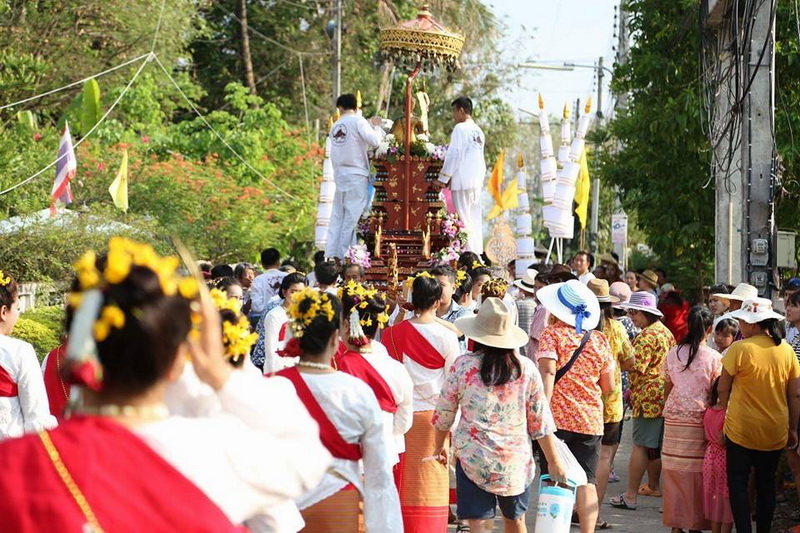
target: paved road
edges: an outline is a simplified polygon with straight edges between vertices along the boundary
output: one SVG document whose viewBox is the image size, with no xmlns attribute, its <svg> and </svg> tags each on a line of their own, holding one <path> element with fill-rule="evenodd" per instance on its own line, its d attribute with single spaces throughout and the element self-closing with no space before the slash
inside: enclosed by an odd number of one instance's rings
<svg viewBox="0 0 800 533">
<path fill-rule="evenodd" d="M 660 512 L 661 498 L 639 496 L 637 500 L 638 508 L 634 511 L 616 509 L 604 502 L 601 506 L 601 517 L 607 521 L 612 527 L 611 531 L 631 533 L 669 531 L 663 526 Z M 621 479 L 619 483 L 609 484 L 607 491 L 606 502 L 610 496 L 616 496 L 624 491 L 627 481 L 628 461 L 631 448 L 631 423 L 624 424 L 624 432 L 621 445 L 618 451 L 615 462 L 615 470 Z M 526 521 L 530 533 L 535 532 L 535 512 L 538 495 L 533 492 Z M 495 532 L 503 532 L 502 520 L 497 520 Z M 449 532 L 455 532 L 455 526 L 451 526 Z M 572 531 L 579 531 L 578 526 L 573 526 Z M 533 485 L 537 486 L 538 480 Z"/>
</svg>

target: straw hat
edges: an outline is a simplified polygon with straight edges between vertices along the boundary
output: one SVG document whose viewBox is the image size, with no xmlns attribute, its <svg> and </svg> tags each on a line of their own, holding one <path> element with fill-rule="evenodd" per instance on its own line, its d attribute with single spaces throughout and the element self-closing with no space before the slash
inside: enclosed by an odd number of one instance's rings
<svg viewBox="0 0 800 533">
<path fill-rule="evenodd" d="M 654 288 L 658 288 L 658 276 L 651 270 L 644 270 L 641 274 L 637 273 L 637 279 L 642 279 Z"/>
<path fill-rule="evenodd" d="M 647 291 L 639 291 L 631 293 L 629 302 L 621 303 L 617 306 L 624 309 L 632 309 L 646 312 L 655 315 L 659 317 L 663 317 L 663 313 L 656 307 L 656 296 Z"/>
<path fill-rule="evenodd" d="M 751 285 L 746 283 L 739 283 L 733 291 L 732 293 L 728 294 L 717 293 L 713 295 L 713 297 L 719 299 L 743 301 L 760 299 L 758 296 L 758 289 Z"/>
<path fill-rule="evenodd" d="M 478 343 L 488 346 L 506 349 L 515 349 L 527 344 L 529 338 L 527 332 L 514 325 L 507 307 L 500 298 L 490 297 L 485 299 L 481 305 L 477 314 L 460 318 L 455 321 L 455 327 L 467 337 Z"/>
<path fill-rule="evenodd" d="M 628 302 L 630 298 L 632 292 L 630 288 L 625 282 L 618 281 L 611 284 L 609 288 L 609 292 L 611 296 L 617 297 L 620 303 Z M 620 308 L 620 305 L 614 305 L 615 308 Z"/>
<path fill-rule="evenodd" d="M 608 281 L 603 279 L 595 278 L 588 281 L 587 286 L 596 297 L 599 303 L 617 303 L 620 301 L 618 297 L 611 296 Z"/>
<path fill-rule="evenodd" d="M 526 271 L 522 279 L 514 281 L 514 285 L 519 288 L 519 289 L 529 293 L 535 293 L 535 286 L 534 282 L 535 278 L 539 273 L 534 269 L 529 268 Z"/>
<path fill-rule="evenodd" d="M 550 270 L 544 276 L 548 283 L 554 283 L 565 282 L 569 280 L 577 280 L 577 278 L 569 267 L 563 264 L 554 264 Z"/>
<path fill-rule="evenodd" d="M 785 317 L 774 311 L 771 300 L 757 297 L 753 299 L 749 299 L 745 301 L 740 309 L 729 314 L 730 318 L 743 320 L 749 324 L 757 323 L 769 319 L 776 319 L 781 320 Z"/>
<path fill-rule="evenodd" d="M 559 319 L 568 324 L 576 327 L 576 331 L 580 333 L 584 330 L 594 329 L 600 321 L 600 306 L 597 298 L 587 286 L 576 280 L 570 280 L 563 283 L 558 283 L 544 287 L 537 292 L 537 297 L 539 301 L 548 311 Z"/>
<path fill-rule="evenodd" d="M 601 264 L 603 262 L 615 265 L 619 265 L 619 264 L 618 260 L 614 258 L 611 254 L 606 253 L 601 255 L 599 259 Z"/>
</svg>

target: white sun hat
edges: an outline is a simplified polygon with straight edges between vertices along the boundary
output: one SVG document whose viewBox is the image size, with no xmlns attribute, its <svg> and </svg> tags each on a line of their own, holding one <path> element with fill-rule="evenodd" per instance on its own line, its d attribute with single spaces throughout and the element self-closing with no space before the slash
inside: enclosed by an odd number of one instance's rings
<svg viewBox="0 0 800 533">
<path fill-rule="evenodd" d="M 576 332 L 580 333 L 584 331 L 593 329 L 598 325 L 600 317 L 600 305 L 597 298 L 587 286 L 577 280 L 568 281 L 549 285 L 540 289 L 537 293 L 538 300 L 548 311 L 559 319 L 568 324 L 576 327 Z"/>
<path fill-rule="evenodd" d="M 623 309 L 630 309 L 642 311 L 652 314 L 659 317 L 663 317 L 663 313 L 657 308 L 656 298 L 655 295 L 648 291 L 638 291 L 632 293 L 628 302 L 620 303 L 616 306 Z"/>
<path fill-rule="evenodd" d="M 528 268 L 521 279 L 514 281 L 514 285 L 519 288 L 519 289 L 529 293 L 535 293 L 535 286 L 534 281 L 539 272 L 534 269 Z"/>
<path fill-rule="evenodd" d="M 455 327 L 467 337 L 478 343 L 488 346 L 506 349 L 514 349 L 526 345 L 529 339 L 528 333 L 514 325 L 508 309 L 502 299 L 494 297 L 488 297 L 482 303 L 477 314 L 461 317 L 454 322 Z"/>
<path fill-rule="evenodd" d="M 758 299 L 758 291 L 756 287 L 746 283 L 739 283 L 733 291 L 729 294 L 715 293 L 712 297 L 719 299 L 745 301 Z"/>
<path fill-rule="evenodd" d="M 774 311 L 772 305 L 772 301 L 765 298 L 753 298 L 755 299 L 745 301 L 740 309 L 729 313 L 727 317 L 735 319 L 740 319 L 750 324 L 757 323 L 769 319 L 776 319 L 781 320 L 785 317 Z"/>
</svg>

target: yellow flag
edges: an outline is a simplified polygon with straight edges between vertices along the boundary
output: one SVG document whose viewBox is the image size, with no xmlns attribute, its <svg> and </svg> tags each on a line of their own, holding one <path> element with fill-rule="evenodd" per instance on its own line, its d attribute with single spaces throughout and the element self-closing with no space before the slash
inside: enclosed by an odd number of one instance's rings
<svg viewBox="0 0 800 533">
<path fill-rule="evenodd" d="M 488 185 L 488 190 L 494 199 L 496 204 L 502 204 L 502 198 L 501 189 L 504 177 L 504 159 L 505 151 L 503 148 L 499 154 L 496 162 L 491 174 Z"/>
<path fill-rule="evenodd" d="M 495 203 L 487 217 L 487 220 L 490 220 L 501 214 L 504 210 L 517 208 L 519 204 L 518 199 L 519 190 L 517 187 L 516 180 L 512 180 L 512 183 L 503 191 L 500 204 Z"/>
<path fill-rule="evenodd" d="M 108 189 L 111 196 L 116 207 L 124 211 L 128 211 L 128 163 L 127 150 L 123 151 L 121 164 L 114 180 Z"/>
<path fill-rule="evenodd" d="M 587 213 L 588 209 L 591 185 L 587 160 L 586 149 L 584 149 L 579 160 L 580 168 L 576 185 L 575 201 L 577 204 L 575 213 L 579 218 L 581 229 L 585 229 L 587 221 Z"/>
</svg>

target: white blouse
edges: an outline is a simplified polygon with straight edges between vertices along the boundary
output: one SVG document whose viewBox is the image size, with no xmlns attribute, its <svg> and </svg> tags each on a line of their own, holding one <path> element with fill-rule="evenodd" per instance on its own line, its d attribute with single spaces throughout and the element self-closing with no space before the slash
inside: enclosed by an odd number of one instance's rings
<svg viewBox="0 0 800 533">
<path fill-rule="evenodd" d="M 417 363 L 404 354 L 403 363 L 410 376 L 414 386 L 413 401 L 413 408 L 414 412 L 434 410 L 436 406 L 439 396 L 445 382 L 446 376 L 455 360 L 460 354 L 458 339 L 457 335 L 446 327 L 437 323 L 423 324 L 412 323 L 419 332 L 441 355 L 445 360 L 444 367 L 440 369 L 429 369 Z"/>
<path fill-rule="evenodd" d="M 352 444 L 360 443 L 363 456 L 362 461 L 356 461 L 334 458 L 330 468 L 336 475 L 329 472 L 318 486 L 297 499 L 299 509 L 305 509 L 336 493 L 350 482 L 358 489 L 364 501 L 364 518 L 367 533 L 402 533 L 403 526 L 398 493 L 394 482 L 383 425 L 382 414 L 374 394 L 368 385 L 357 378 L 342 372 L 316 374 L 300 373 L 319 404 L 345 441 Z"/>
<path fill-rule="evenodd" d="M 279 341 L 281 327 L 288 322 L 288 316 L 286 310 L 283 305 L 279 305 L 268 312 L 264 319 L 264 347 L 265 359 L 263 369 L 264 375 L 269 375 L 288 367 L 294 366 L 298 358 L 293 358 L 281 357 L 276 353 L 285 346 L 285 341 Z"/>
<path fill-rule="evenodd" d="M 298 398 L 292 384 L 282 377 L 267 379 L 257 373 L 234 371 L 225 386 L 218 392 L 199 380 L 188 363 L 183 375 L 178 382 L 169 386 L 165 401 L 172 414 L 182 414 L 134 429 L 148 444 L 198 487 L 223 510 L 232 522 L 247 525 L 251 531 L 296 532 L 304 525 L 293 500 L 314 487 L 323 479 L 331 460 L 330 454 L 320 441 L 318 427 Z"/>
<path fill-rule="evenodd" d="M 18 387 L 18 397 L 0 397 L 0 440 L 20 436 L 27 432 L 36 432 L 57 427 L 57 421 L 50 413 L 43 377 L 35 352 L 30 343 L 0 334 L 0 365 L 7 372 Z"/>
<path fill-rule="evenodd" d="M 386 382 L 390 389 L 397 405 L 397 409 L 395 413 L 382 412 L 384 419 L 384 430 L 387 440 L 390 444 L 389 453 L 392 464 L 399 462 L 399 454 L 405 452 L 405 442 L 404 435 L 411 428 L 413 421 L 413 383 L 404 365 L 391 357 L 385 347 L 379 342 L 372 340 L 370 346 L 372 351 L 361 354 Z"/>
</svg>

